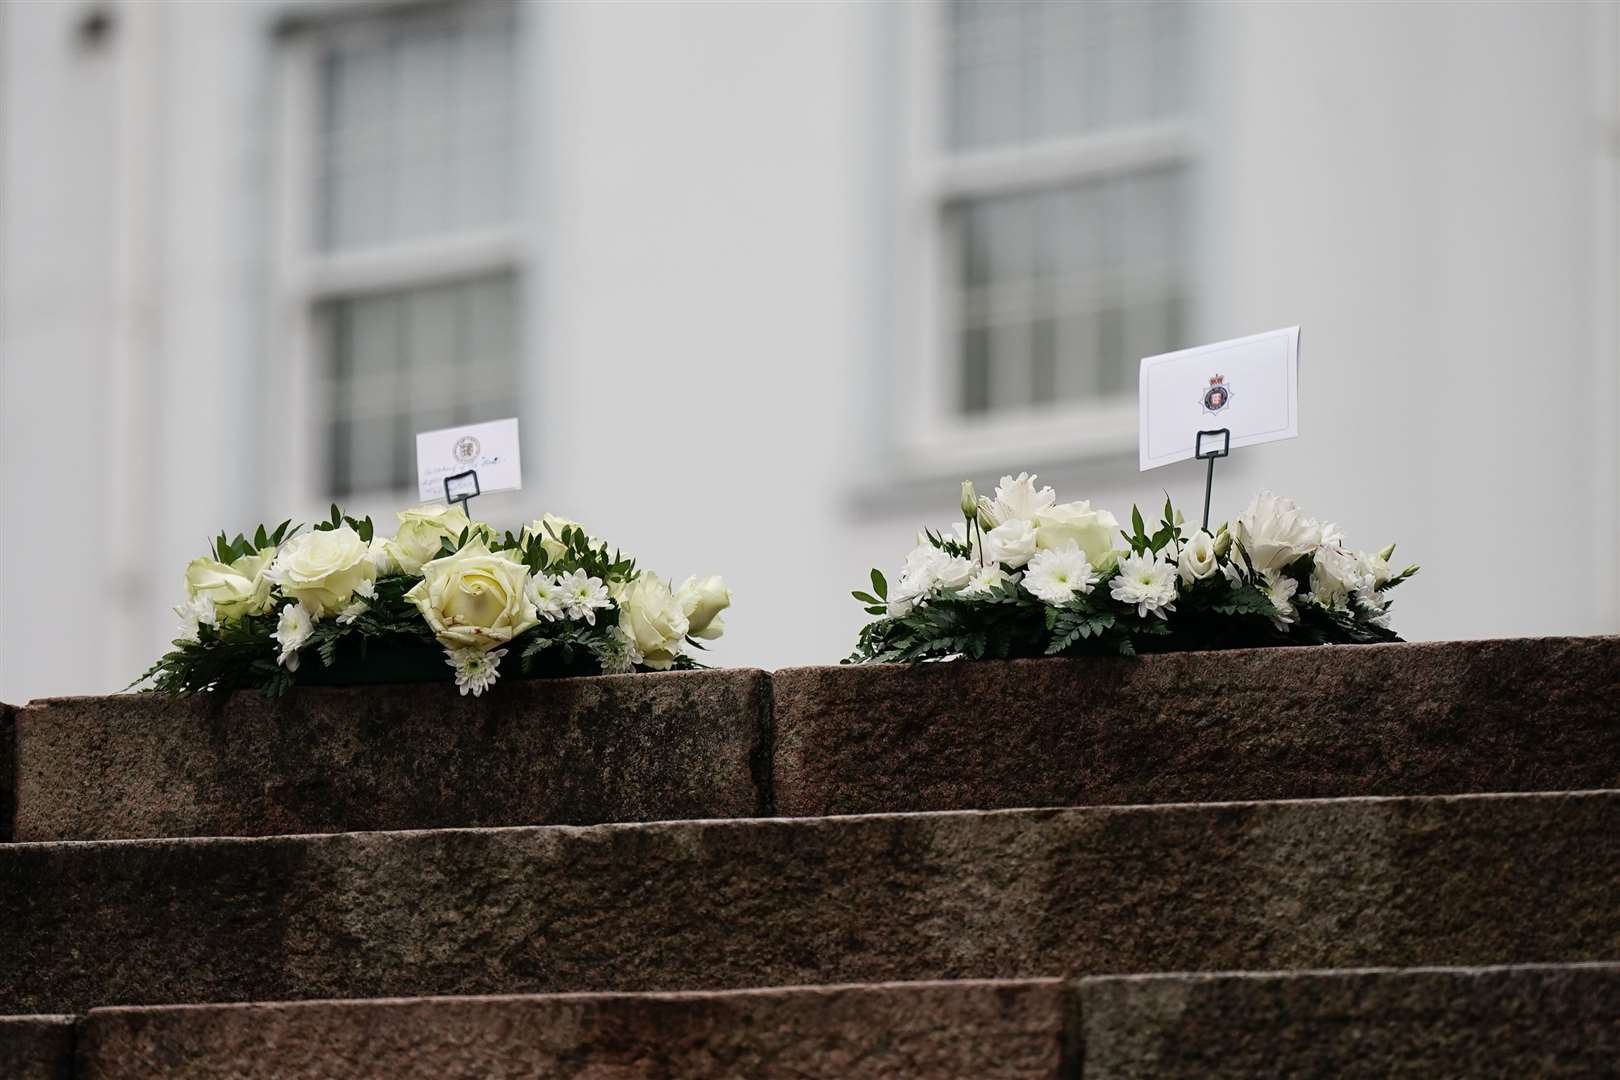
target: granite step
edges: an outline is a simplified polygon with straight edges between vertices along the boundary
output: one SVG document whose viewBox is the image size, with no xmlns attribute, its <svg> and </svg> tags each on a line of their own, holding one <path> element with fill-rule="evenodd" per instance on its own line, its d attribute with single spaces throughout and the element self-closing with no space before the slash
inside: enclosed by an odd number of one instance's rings
<svg viewBox="0 0 1620 1080">
<path fill-rule="evenodd" d="M 0 1076 L 8 1080 L 72 1080 L 75 1076 L 75 1042 L 78 1019 L 70 1015 L 23 1015 L 19 1016 L 0 1016 Z"/>
<path fill-rule="evenodd" d="M 642 1080 L 734 1080 L 778 1077 L 799 1080 L 872 1080 L 899 1077 L 933 1080 L 1054 1080 L 1078 1075 L 1078 1064 L 1064 1056 L 1075 1043 L 1064 1031 L 1070 994 L 1061 979 L 1020 981 L 901 984 L 670 994 L 600 994 L 364 1001 L 95 1010 L 87 1018 L 82 1047 L 82 1080 L 224 1080 L 326 1080 L 333 1077 L 403 1080 Z"/>
<path fill-rule="evenodd" d="M 1042 660 L 780 670 L 774 673 L 774 803 L 784 816 L 954 809 L 1620 788 L 1620 636 L 1240 650 L 1109 659 Z"/>
<path fill-rule="evenodd" d="M 298 690 L 273 705 L 252 694 L 174 702 L 149 695 L 44 700 L 15 711 L 15 839 L 29 841 L 306 833 L 764 816 L 1620 788 L 1620 638 L 1551 638 L 1532 640 L 1246 650 L 1103 659 L 692 672 L 511 683 L 475 700 L 442 685 Z M 6 720 L 0 708 L 0 841 L 8 837 Z"/>
<path fill-rule="evenodd" d="M 79 1023 L 76 1062 L 69 1018 L 0 1019 L 0 1075 L 87 1080 L 324 1080 L 329 1077 L 454 1080 L 554 1077 L 564 1080 L 773 1078 L 844 1080 L 901 1076 L 925 1080 L 1122 1080 L 1304 1076 L 1430 1078 L 1456 1076 L 1609 1076 L 1620 1057 L 1620 963 L 1494 967 L 1195 974 L 790 987 L 720 992 L 582 994 L 107 1008 L 94 1010 Z"/>
<path fill-rule="evenodd" d="M 93 1006 L 399 996 L 710 989 L 907 980 L 1029 978 L 1091 974 L 1620 960 L 1620 791 L 1517 795 L 1354 799 L 288 836 L 0 845 L 0 911 L 5 912 L 6 962 L 0 965 L 0 1013 L 81 1012 Z"/>
<path fill-rule="evenodd" d="M 44 699 L 15 711 L 17 791 L 14 840 L 276 835 L 298 833 L 739 817 L 768 813 L 770 676 L 761 670 L 738 669 L 512 682 L 483 697 L 464 697 L 452 686 L 436 684 L 300 689 L 272 703 L 255 693 L 174 699 L 148 694 Z"/>
<path fill-rule="evenodd" d="M 1613 1077 L 1620 1068 L 1620 964 L 1590 964 L 1436 969 L 1127 976 L 1084 979 L 1080 986 L 1085 1080 L 1253 1080 L 1279 1076 L 1333 1076 L 1341 1080 L 1466 1077 Z"/>
</svg>

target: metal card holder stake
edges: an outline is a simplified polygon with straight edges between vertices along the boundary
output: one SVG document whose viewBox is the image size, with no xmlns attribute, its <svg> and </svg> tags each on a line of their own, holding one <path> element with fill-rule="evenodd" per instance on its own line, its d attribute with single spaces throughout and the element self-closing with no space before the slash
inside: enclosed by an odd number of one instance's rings
<svg viewBox="0 0 1620 1080">
<path fill-rule="evenodd" d="M 1216 459 L 1229 455 L 1230 443 L 1230 430 L 1226 428 L 1198 431 L 1195 446 L 1195 458 L 1208 461 L 1202 527 L 1206 533 L 1208 530 L 1214 468 Z M 1218 450 L 1214 449 L 1206 451 L 1204 447 L 1205 436 L 1212 438 L 1216 436 L 1222 437 L 1222 442 Z"/>
<path fill-rule="evenodd" d="M 445 477 L 444 486 L 447 505 L 453 506 L 460 502 L 463 513 L 467 513 L 470 499 L 480 494 L 480 487 L 476 470 L 471 470 Z"/>
</svg>

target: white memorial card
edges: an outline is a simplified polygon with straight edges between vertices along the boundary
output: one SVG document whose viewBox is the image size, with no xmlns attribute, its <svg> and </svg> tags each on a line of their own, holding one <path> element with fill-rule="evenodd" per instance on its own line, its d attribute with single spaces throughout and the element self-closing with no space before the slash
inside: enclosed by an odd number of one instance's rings
<svg viewBox="0 0 1620 1080">
<path fill-rule="evenodd" d="M 522 487 L 518 421 L 513 418 L 420 433 L 416 437 L 416 451 L 420 498 L 425 501 L 446 499 L 445 480 L 471 470 L 477 473 L 477 491 L 484 494 L 518 489 Z M 457 498 L 471 493 L 470 481 L 465 487 L 458 485 L 451 495 Z"/>
<path fill-rule="evenodd" d="M 1230 449 L 1298 436 L 1297 389 L 1299 326 L 1141 359 L 1139 379 L 1139 459 L 1141 471 L 1196 457 L 1199 432 L 1224 428 L 1230 431 Z M 1222 438 L 1205 438 L 1205 451 L 1225 443 Z"/>
</svg>

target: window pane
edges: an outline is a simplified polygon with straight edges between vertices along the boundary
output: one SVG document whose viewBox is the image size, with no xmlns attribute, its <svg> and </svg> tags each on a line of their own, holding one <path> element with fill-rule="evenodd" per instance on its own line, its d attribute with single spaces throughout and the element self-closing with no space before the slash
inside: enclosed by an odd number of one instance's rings
<svg viewBox="0 0 1620 1080">
<path fill-rule="evenodd" d="M 453 7 L 447 11 L 411 12 L 335 29 L 321 51 L 321 127 L 316 151 L 320 178 L 317 229 L 320 248 L 330 251 L 380 246 L 461 229 L 488 227 L 511 218 L 515 84 L 515 6 L 505 3 Z"/>
<path fill-rule="evenodd" d="M 323 312 L 329 362 L 326 400 L 330 402 L 328 472 L 331 496 L 411 490 L 415 483 L 415 434 L 457 424 L 515 416 L 518 399 L 514 275 L 502 272 L 464 281 L 326 302 Z"/>
<path fill-rule="evenodd" d="M 946 68 L 949 146 L 960 149 L 985 148 L 1083 134 L 1100 128 L 1152 122 L 1184 109 L 1186 37 L 1192 4 L 1170 0 L 954 0 L 947 21 Z"/>
<path fill-rule="evenodd" d="M 953 204 L 946 232 L 958 246 L 955 313 L 961 411 L 970 414 L 1008 408 L 1041 407 L 1057 401 L 1128 396 L 1134 389 L 1139 358 L 1184 346 L 1186 299 L 1186 169 L 1177 165 L 1040 192 L 966 199 Z"/>
</svg>

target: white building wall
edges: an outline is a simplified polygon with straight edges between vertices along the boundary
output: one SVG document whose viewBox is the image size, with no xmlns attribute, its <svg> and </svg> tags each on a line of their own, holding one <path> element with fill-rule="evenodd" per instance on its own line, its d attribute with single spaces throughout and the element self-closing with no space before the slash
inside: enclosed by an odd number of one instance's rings
<svg viewBox="0 0 1620 1080">
<path fill-rule="evenodd" d="M 1228 517 L 1260 486 L 1288 492 L 1368 546 L 1394 539 L 1426 570 L 1400 597 L 1396 626 L 1416 638 L 1620 631 L 1615 153 L 1620 31 L 1612 5 L 1230 5 L 1206 11 L 1197 335 L 1205 340 L 1302 323 L 1302 438 L 1243 452 L 1218 467 L 1215 517 Z M 880 4 L 564 4 L 534 10 L 526 438 L 531 491 L 488 512 L 550 509 L 581 518 L 665 573 L 724 572 L 738 601 L 715 662 L 771 666 L 832 661 L 845 653 L 863 616 L 848 596 L 873 562 L 893 566 L 919 525 L 949 523 L 957 476 L 897 473 L 888 437 L 911 388 L 892 384 L 895 179 L 897 23 Z M 271 4 L 125 4 L 101 54 L 76 46 L 72 5 L 0 7 L 0 700 L 117 688 L 164 646 L 182 565 L 212 528 L 242 528 L 283 508 L 263 504 L 278 468 L 257 407 L 277 370 L 266 341 Z M 1202 492 L 1194 464 L 1138 475 L 1133 457 L 1005 462 L 1121 512 L 1167 489 L 1190 509 Z"/>
</svg>

